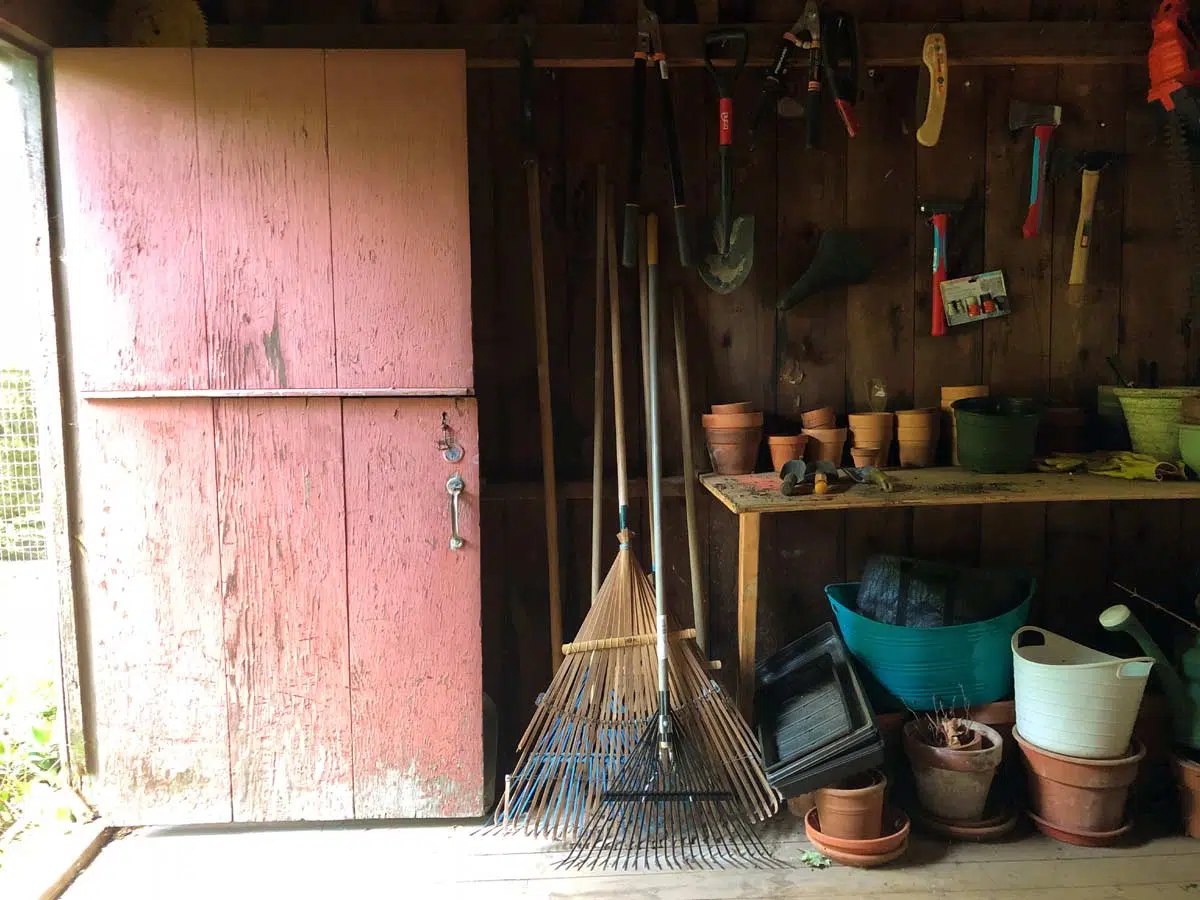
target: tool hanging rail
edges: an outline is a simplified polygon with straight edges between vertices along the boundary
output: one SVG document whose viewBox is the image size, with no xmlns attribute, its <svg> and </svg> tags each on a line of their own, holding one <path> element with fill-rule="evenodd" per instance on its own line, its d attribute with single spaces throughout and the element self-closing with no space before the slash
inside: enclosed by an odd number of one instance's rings
<svg viewBox="0 0 1200 900">
<path fill-rule="evenodd" d="M 859 26 L 863 67 L 914 67 L 922 65 L 922 49 L 926 34 L 935 30 L 945 35 L 953 64 L 984 66 L 1033 65 L 1144 65 L 1150 45 L 1150 30 L 1141 22 L 971 22 L 963 23 L 864 23 Z M 215 26 L 210 29 L 210 46 L 239 47 L 381 48 L 465 51 L 469 68 L 516 68 L 525 28 L 514 25 L 298 26 Z M 542 68 L 615 68 L 632 66 L 631 50 L 636 43 L 636 25 L 548 25 L 535 27 L 534 64 Z M 699 67 L 704 65 L 704 37 L 712 28 L 705 25 L 661 25 L 665 54 L 672 67 Z M 767 69 L 775 63 L 780 35 L 788 28 L 788 23 L 746 25 L 749 41 L 747 66 Z"/>
</svg>

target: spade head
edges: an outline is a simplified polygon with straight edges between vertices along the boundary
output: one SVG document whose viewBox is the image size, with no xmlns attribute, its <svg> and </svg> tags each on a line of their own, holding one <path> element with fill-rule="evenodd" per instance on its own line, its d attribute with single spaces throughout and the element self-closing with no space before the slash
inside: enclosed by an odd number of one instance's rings
<svg viewBox="0 0 1200 900">
<path fill-rule="evenodd" d="M 1017 131 L 1021 129 L 1038 125 L 1061 125 L 1062 107 L 1054 104 L 1036 104 L 1018 100 L 1012 100 L 1010 104 L 1009 119 L 1009 131 Z"/>
<path fill-rule="evenodd" d="M 753 216 L 737 216 L 731 225 L 729 238 L 724 254 L 718 248 L 726 244 L 719 217 L 712 222 L 712 240 L 714 251 L 705 256 L 700 262 L 698 270 L 703 281 L 713 291 L 720 294 L 729 294 L 740 288 L 746 281 L 753 267 L 755 222 Z"/>
</svg>

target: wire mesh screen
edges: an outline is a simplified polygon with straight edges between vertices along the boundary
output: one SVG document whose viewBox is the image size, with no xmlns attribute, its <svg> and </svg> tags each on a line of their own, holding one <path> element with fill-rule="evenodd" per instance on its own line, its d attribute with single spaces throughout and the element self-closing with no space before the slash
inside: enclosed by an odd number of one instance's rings
<svg viewBox="0 0 1200 900">
<path fill-rule="evenodd" d="M 46 530 L 38 440 L 38 427 L 31 373 L 20 369 L 0 369 L 0 561 L 39 560 L 46 558 Z"/>
</svg>

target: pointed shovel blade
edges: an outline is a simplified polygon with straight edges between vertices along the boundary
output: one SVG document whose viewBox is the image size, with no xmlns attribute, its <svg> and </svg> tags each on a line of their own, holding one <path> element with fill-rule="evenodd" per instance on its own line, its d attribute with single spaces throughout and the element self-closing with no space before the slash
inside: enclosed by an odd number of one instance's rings
<svg viewBox="0 0 1200 900">
<path fill-rule="evenodd" d="M 712 291 L 722 294 L 729 294 L 740 288 L 748 278 L 753 267 L 755 225 L 753 216 L 738 216 L 732 223 L 727 251 L 723 254 L 715 250 L 704 257 L 698 267 L 701 278 Z M 720 247 L 724 243 L 720 220 L 714 220 L 712 227 L 712 247 Z"/>
</svg>

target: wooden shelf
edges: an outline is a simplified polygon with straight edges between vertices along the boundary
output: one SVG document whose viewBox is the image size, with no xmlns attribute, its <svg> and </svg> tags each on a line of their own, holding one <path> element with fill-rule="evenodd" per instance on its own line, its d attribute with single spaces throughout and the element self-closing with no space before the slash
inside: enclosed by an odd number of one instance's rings
<svg viewBox="0 0 1200 900">
<path fill-rule="evenodd" d="M 704 487 L 734 514 L 762 514 L 830 510 L 869 509 L 904 507 L 1095 501 L 1200 500 L 1200 482 L 1165 482 L 1131 481 L 1105 476 L 1030 473 L 1014 475 L 979 475 L 955 467 L 888 471 L 896 487 L 890 494 L 870 485 L 835 486 L 825 495 L 783 496 L 780 492 L 780 478 L 773 473 L 738 476 L 705 475 L 700 478 Z"/>
<path fill-rule="evenodd" d="M 475 396 L 473 389 L 415 388 L 370 388 L 364 389 L 342 388 L 294 389 L 208 389 L 101 391 L 84 391 L 79 394 L 85 401 L 218 399 L 373 398 L 462 398 Z"/>
<path fill-rule="evenodd" d="M 1150 28 L 1143 22 L 864 23 L 859 27 L 863 67 L 911 67 L 921 65 L 922 44 L 926 33 L 936 30 L 945 34 L 952 64 L 982 66 L 1112 64 L 1144 66 L 1150 42 Z M 468 68 L 516 68 L 525 29 L 514 25 L 468 26 L 444 25 L 389 26 L 385 25 L 313 25 L 249 27 L 233 26 L 210 28 L 211 47 L 341 48 L 372 48 L 465 50 Z M 635 37 L 633 25 L 554 25 L 534 28 L 535 65 L 545 68 L 601 68 L 630 66 Z M 674 67 L 703 66 L 703 39 L 710 25 L 665 25 L 661 28 L 669 62 Z M 788 23 L 748 25 L 750 66 L 762 69 L 773 64 Z"/>
</svg>

